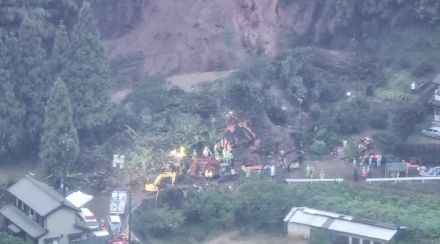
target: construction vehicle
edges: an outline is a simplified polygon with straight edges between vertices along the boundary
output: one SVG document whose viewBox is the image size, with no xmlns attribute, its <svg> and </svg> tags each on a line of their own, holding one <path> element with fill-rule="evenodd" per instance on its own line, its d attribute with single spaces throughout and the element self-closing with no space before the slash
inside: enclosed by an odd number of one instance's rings
<svg viewBox="0 0 440 244">
<path fill-rule="evenodd" d="M 148 192 L 157 192 L 163 183 L 161 182 L 165 179 L 170 179 L 172 187 L 175 183 L 176 182 L 177 174 L 175 171 L 168 171 L 158 175 L 153 183 L 148 184 L 148 182 L 145 186 L 145 190 Z"/>
<path fill-rule="evenodd" d="M 214 175 L 214 170 L 220 165 L 220 161 L 208 157 L 204 157 L 202 158 L 197 158 L 193 160 L 188 170 L 188 175 L 192 177 L 201 177 L 212 178 Z"/>
<path fill-rule="evenodd" d="M 220 161 L 207 157 L 197 158 L 193 160 L 189 168 L 188 173 L 190 177 L 202 178 L 217 179 L 221 182 L 223 182 L 237 178 L 238 178 L 238 174 L 236 170 L 229 165 L 231 164 L 225 163 L 221 163 Z"/>
</svg>

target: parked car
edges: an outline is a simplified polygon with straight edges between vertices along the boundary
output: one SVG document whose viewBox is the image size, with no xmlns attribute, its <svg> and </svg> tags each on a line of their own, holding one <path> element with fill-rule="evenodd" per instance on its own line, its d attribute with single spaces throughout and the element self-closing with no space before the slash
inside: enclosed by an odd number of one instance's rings
<svg viewBox="0 0 440 244">
<path fill-rule="evenodd" d="M 422 130 L 422 134 L 425 136 L 434 138 L 439 139 L 440 139 L 440 126 L 433 126 L 428 129 Z"/>
<path fill-rule="evenodd" d="M 112 235 L 117 235 L 121 233 L 122 223 L 121 225 L 121 220 L 119 215 L 109 215 L 108 220 L 108 226 L 109 230 Z"/>
<path fill-rule="evenodd" d="M 99 227 L 98 221 L 97 220 L 94 214 L 87 208 L 80 208 L 80 215 L 82 219 L 86 224 L 87 226 L 93 230 L 97 230 Z"/>
<path fill-rule="evenodd" d="M 421 169 L 420 171 L 420 175 L 427 177 L 436 177 L 440 176 L 440 167 L 436 167 L 432 168 L 427 171 L 424 170 L 426 169 Z"/>
</svg>

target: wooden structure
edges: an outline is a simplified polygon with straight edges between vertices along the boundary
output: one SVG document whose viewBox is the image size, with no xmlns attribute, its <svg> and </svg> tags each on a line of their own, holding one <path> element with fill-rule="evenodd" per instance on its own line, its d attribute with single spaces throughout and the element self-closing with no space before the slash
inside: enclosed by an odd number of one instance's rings
<svg viewBox="0 0 440 244">
<path fill-rule="evenodd" d="M 398 177 L 403 176 L 404 173 L 407 178 L 408 174 L 408 166 L 407 162 L 403 161 L 399 162 L 387 162 L 385 165 L 385 177 Z"/>
</svg>

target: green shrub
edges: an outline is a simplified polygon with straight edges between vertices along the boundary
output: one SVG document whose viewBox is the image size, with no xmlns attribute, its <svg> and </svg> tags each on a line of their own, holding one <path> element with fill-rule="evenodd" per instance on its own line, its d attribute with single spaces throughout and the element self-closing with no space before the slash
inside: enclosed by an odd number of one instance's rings
<svg viewBox="0 0 440 244">
<path fill-rule="evenodd" d="M 394 135 L 390 133 L 377 133 L 372 136 L 372 138 L 380 149 L 385 152 L 391 153 L 394 152 L 396 144 L 401 141 Z"/>
<path fill-rule="evenodd" d="M 266 105 L 266 109 L 265 109 L 270 121 L 276 125 L 285 125 L 287 122 L 287 115 L 286 113 L 278 104 L 268 103 L 268 105 Z"/>
<path fill-rule="evenodd" d="M 138 226 L 140 232 L 146 235 L 150 234 L 156 236 L 162 236 L 175 233 L 183 226 L 184 220 L 184 216 L 181 210 L 176 210 L 170 209 L 166 207 L 161 207 L 159 208 L 155 208 L 138 210 L 135 215 L 134 222 L 135 225 Z"/>
<path fill-rule="evenodd" d="M 376 111 L 378 112 L 374 112 L 370 113 L 369 123 L 372 128 L 379 129 L 386 129 L 388 126 L 388 116 L 386 112 L 380 111 Z"/>
<path fill-rule="evenodd" d="M 339 132 L 342 133 L 348 134 L 360 132 L 361 130 L 365 128 L 366 123 L 366 119 L 369 113 L 369 104 L 364 100 L 357 100 L 352 101 L 343 104 L 337 109 L 335 117 L 336 119 L 336 124 Z"/>
<path fill-rule="evenodd" d="M 316 134 L 315 139 L 320 141 L 324 141 L 328 147 L 329 148 L 331 149 L 334 148 L 340 144 L 340 140 L 337 134 L 333 132 L 326 129 L 320 129 Z"/>
<path fill-rule="evenodd" d="M 366 96 L 370 96 L 370 97 L 374 95 L 374 90 L 372 85 L 370 84 L 366 86 L 365 93 Z"/>
<path fill-rule="evenodd" d="M 319 105 L 315 103 L 310 106 L 310 114 L 309 112 L 311 120 L 316 122 L 317 120 L 318 122 L 321 114 L 321 109 Z"/>
<path fill-rule="evenodd" d="M 263 105 L 262 101 L 262 97 L 260 91 L 246 83 L 242 82 L 239 80 L 234 80 L 226 83 L 226 85 L 222 102 L 224 106 L 230 109 L 234 110 L 234 112 L 241 113 L 245 115 L 250 117 L 255 116 L 261 113 Z"/>
<path fill-rule="evenodd" d="M 321 155 L 327 154 L 329 151 L 329 149 L 327 145 L 324 141 L 319 140 L 315 140 L 310 147 L 310 149 L 314 154 Z"/>
<path fill-rule="evenodd" d="M 292 206 L 292 200 L 291 193 L 287 187 L 283 185 L 280 185 L 274 182 L 262 181 L 251 181 L 240 187 L 235 196 L 238 202 L 237 208 L 235 212 L 235 220 L 240 225 L 251 225 L 259 227 L 266 225 L 281 225 L 283 222 L 283 218 Z"/>
<path fill-rule="evenodd" d="M 304 133 L 303 133 L 299 131 L 295 131 L 290 133 L 290 137 L 294 140 L 295 144 L 295 145 L 297 148 L 301 148 L 301 143 L 304 143 L 305 139 L 304 137 Z"/>
<path fill-rule="evenodd" d="M 236 204 L 232 196 L 224 193 L 213 191 L 206 191 L 195 195 L 189 199 L 185 213 L 188 221 L 193 222 L 198 222 L 200 221 L 210 225 L 217 226 L 225 227 L 233 223 L 234 217 L 234 212 L 236 208 Z"/>
<path fill-rule="evenodd" d="M 435 69 L 434 65 L 424 62 L 423 62 L 419 64 L 411 71 L 411 74 L 417 77 L 423 76 L 423 75 L 427 74 L 432 73 Z"/>
<path fill-rule="evenodd" d="M 342 81 L 336 80 L 331 80 L 333 81 L 329 81 L 321 83 L 318 87 L 319 96 L 319 100 L 321 103 L 334 102 L 340 100 L 340 99 L 345 97 L 345 90 L 342 85 Z"/>
</svg>

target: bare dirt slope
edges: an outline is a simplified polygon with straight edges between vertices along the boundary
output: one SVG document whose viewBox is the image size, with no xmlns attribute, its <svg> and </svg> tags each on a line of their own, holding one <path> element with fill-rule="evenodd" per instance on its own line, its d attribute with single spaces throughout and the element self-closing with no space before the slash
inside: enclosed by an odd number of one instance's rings
<svg viewBox="0 0 440 244">
<path fill-rule="evenodd" d="M 328 1 L 313 0 L 293 2 L 287 6 L 281 6 L 278 0 L 187 0 L 183 1 L 173 0 L 128 0 L 120 1 L 110 0 L 105 8 L 97 9 L 101 31 L 106 38 L 105 43 L 108 53 L 113 57 L 125 57 L 141 54 L 143 58 L 142 62 L 135 64 L 143 71 L 153 74 L 184 73 L 225 70 L 236 67 L 239 63 L 250 58 L 255 54 L 272 55 L 276 54 L 280 46 L 280 40 L 288 34 L 294 32 L 300 35 L 329 32 L 334 28 L 331 21 L 325 21 L 328 10 Z M 117 30 L 124 27 L 123 31 Z"/>
<path fill-rule="evenodd" d="M 214 81 L 218 79 L 221 79 L 226 78 L 231 75 L 234 70 L 227 70 L 229 71 L 207 72 L 197 72 L 193 73 L 176 75 L 168 77 L 167 80 L 170 81 L 171 85 L 179 86 L 179 87 L 188 92 L 196 90 L 197 86 L 198 85 L 204 82 L 209 82 Z"/>
</svg>

